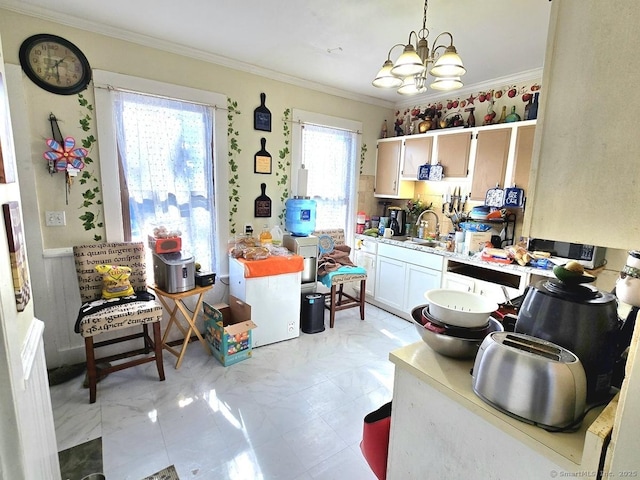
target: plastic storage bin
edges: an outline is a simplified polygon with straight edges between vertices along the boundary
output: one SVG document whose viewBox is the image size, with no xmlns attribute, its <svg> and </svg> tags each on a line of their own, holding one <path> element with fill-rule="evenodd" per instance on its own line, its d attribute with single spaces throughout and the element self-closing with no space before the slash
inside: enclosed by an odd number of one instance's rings
<svg viewBox="0 0 640 480">
<path fill-rule="evenodd" d="M 323 294 L 315 293 L 309 293 L 302 296 L 301 315 L 301 330 L 305 333 L 311 334 L 321 332 L 325 330 L 324 317 L 325 303 Z"/>
</svg>

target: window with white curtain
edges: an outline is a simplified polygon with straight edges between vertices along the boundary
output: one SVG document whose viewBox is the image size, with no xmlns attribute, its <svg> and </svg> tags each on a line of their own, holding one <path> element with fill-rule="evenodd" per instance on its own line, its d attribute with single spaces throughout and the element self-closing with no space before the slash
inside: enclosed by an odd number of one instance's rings
<svg viewBox="0 0 640 480">
<path fill-rule="evenodd" d="M 125 240 L 145 240 L 154 230 L 161 229 L 166 232 L 179 231 L 184 246 L 206 270 L 211 270 L 215 262 L 214 182 L 213 177 L 213 109 L 209 106 L 129 92 L 114 91 L 115 118 L 118 150 L 120 163 L 122 200 Z"/>
<path fill-rule="evenodd" d="M 228 238 L 228 188 L 226 96 L 212 92 L 94 69 L 96 113 L 106 236 L 107 241 L 137 240 L 147 242 L 147 236 L 157 226 L 181 230 L 183 250 L 192 254 L 204 270 L 211 270 L 222 276 L 228 273 L 226 250 Z"/>
<path fill-rule="evenodd" d="M 316 229 L 343 228 L 348 236 L 355 226 L 355 213 L 357 201 L 357 189 L 361 123 L 319 114 L 294 110 L 294 121 L 292 149 L 293 180 L 292 185 L 293 195 L 308 196 L 317 202 L 316 219 Z M 308 172 L 307 177 L 306 192 L 297 191 L 304 187 L 297 184 L 298 170 L 303 166 Z"/>
</svg>

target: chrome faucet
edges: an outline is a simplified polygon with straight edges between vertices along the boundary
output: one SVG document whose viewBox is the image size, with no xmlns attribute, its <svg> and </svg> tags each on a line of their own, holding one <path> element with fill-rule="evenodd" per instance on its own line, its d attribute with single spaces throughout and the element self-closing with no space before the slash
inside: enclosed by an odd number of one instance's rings
<svg viewBox="0 0 640 480">
<path fill-rule="evenodd" d="M 418 226 L 423 215 L 428 213 L 432 214 L 435 218 L 436 225 L 435 226 L 435 234 L 436 240 L 438 240 L 440 235 L 439 217 L 438 216 L 436 212 L 432 210 L 423 210 L 425 211 L 421 212 L 416 221 L 415 225 Z"/>
</svg>

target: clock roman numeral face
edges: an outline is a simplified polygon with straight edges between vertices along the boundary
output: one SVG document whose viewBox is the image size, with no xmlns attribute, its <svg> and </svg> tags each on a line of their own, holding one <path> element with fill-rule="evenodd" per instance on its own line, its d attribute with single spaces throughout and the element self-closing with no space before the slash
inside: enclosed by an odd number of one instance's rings
<svg viewBox="0 0 640 480">
<path fill-rule="evenodd" d="M 75 45 L 63 38 L 50 34 L 38 34 L 26 39 L 21 45 L 19 55 L 21 65 L 26 75 L 38 86 L 53 93 L 67 95 L 77 93 L 85 89 L 91 80 L 91 72 L 89 64 L 85 56 Z"/>
</svg>

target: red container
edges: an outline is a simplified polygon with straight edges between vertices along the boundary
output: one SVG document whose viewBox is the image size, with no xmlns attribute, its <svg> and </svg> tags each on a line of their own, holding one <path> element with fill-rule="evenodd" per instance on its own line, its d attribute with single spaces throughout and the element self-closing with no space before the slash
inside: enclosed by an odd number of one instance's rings
<svg viewBox="0 0 640 480">
<path fill-rule="evenodd" d="M 154 252 L 160 254 L 180 252 L 182 246 L 181 237 L 157 238 L 149 235 L 148 242 L 149 246 Z"/>
</svg>

